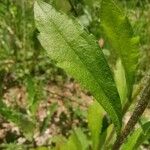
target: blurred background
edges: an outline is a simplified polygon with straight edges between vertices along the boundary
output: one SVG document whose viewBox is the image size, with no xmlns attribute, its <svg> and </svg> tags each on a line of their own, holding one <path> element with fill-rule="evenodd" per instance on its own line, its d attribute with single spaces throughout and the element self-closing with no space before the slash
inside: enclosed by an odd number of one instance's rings
<svg viewBox="0 0 150 150">
<path fill-rule="evenodd" d="M 78 84 L 61 69 L 56 67 L 54 61 L 47 57 L 37 38 L 38 32 L 35 26 L 34 21 L 33 6 L 34 0 L 0 0 L 0 147 L 8 149 L 20 148 L 17 143 L 31 147 L 47 145 L 55 146 L 55 140 L 58 140 L 58 136 L 69 137 L 71 130 L 75 127 L 80 127 L 88 135 L 87 122 L 87 108 L 92 102 L 92 97 L 88 92 L 80 88 Z M 112 59 L 109 59 L 110 66 L 113 66 L 113 60 L 115 57 L 106 41 L 101 28 L 99 16 L 100 10 L 100 0 L 45 0 L 45 2 L 52 4 L 56 9 L 77 18 L 86 29 L 89 32 L 95 35 L 106 57 Z M 150 0 L 119 0 L 120 5 L 124 8 L 132 24 L 135 34 L 140 37 L 140 46 L 141 56 L 138 74 L 137 77 L 137 83 L 150 68 Z"/>
</svg>

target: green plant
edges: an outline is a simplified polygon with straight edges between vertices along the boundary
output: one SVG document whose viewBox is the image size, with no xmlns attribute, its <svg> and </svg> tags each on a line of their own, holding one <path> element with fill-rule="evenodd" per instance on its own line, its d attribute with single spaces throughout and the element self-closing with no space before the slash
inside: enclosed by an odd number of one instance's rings
<svg viewBox="0 0 150 150">
<path fill-rule="evenodd" d="M 140 130 L 140 134 L 136 131 L 133 130 L 147 106 L 150 98 L 150 78 L 148 74 L 145 78 L 146 83 L 145 87 L 141 90 L 140 95 L 132 115 L 131 116 L 125 127 L 122 127 L 123 116 L 128 111 L 130 106 L 133 102 L 133 98 L 132 96 L 139 57 L 139 52 L 138 48 L 139 38 L 135 36 L 133 30 L 127 17 L 116 3 L 114 0 L 102 0 L 100 4 L 101 6 L 100 12 L 101 26 L 103 28 L 103 32 L 108 42 L 116 56 L 116 60 L 115 65 L 118 71 L 114 71 L 115 77 L 115 81 L 113 75 L 113 74 L 108 64 L 102 51 L 99 47 L 94 36 L 86 32 L 82 26 L 74 19 L 69 18 L 68 16 L 55 10 L 52 6 L 40 1 L 35 2 L 34 8 L 36 25 L 40 33 L 38 37 L 42 45 L 46 50 L 49 57 L 55 60 L 58 66 L 62 68 L 69 74 L 75 78 L 81 85 L 91 92 L 91 93 L 98 102 L 89 111 L 89 127 L 91 131 L 91 138 L 92 144 L 88 143 L 87 139 L 81 130 L 76 129 L 65 144 L 58 149 L 73 150 L 80 149 L 84 150 L 89 149 L 89 144 L 93 150 L 100 149 L 112 149 L 116 150 L 120 148 L 125 149 L 131 142 L 133 149 L 134 149 L 145 140 L 149 138 L 149 123 L 140 126 L 145 130 L 138 129 Z M 105 109 L 112 121 L 115 127 L 116 133 L 108 124 L 103 130 L 102 126 L 104 122 L 110 124 L 107 118 L 107 121 L 103 121 L 103 112 L 99 105 L 100 104 Z M 138 140 L 138 143 L 132 141 L 135 136 Z M 127 144 L 124 142 L 128 138 Z M 123 79 L 119 77 L 123 75 Z"/>
<path fill-rule="evenodd" d="M 37 118 L 36 116 L 37 110 L 42 99 L 45 99 L 43 95 L 45 94 L 43 90 L 49 80 L 55 81 L 58 75 L 63 74 L 62 70 L 57 68 L 52 61 L 50 62 L 46 55 L 43 55 L 41 46 L 36 37 L 37 31 L 34 24 L 34 19 L 32 7 L 34 0 L 22 0 L 18 1 L 6 0 L 4 1 L 0 1 L 0 63 L 0 107 L 1 105 L 0 114 L 0 120 L 3 120 L 0 126 L 5 122 L 13 122 L 19 128 L 21 136 L 26 138 L 29 142 L 33 143 L 33 136 L 35 129 L 39 128 Z M 22 87 L 26 89 L 25 94 L 23 98 L 27 97 L 26 106 L 22 106 L 17 104 L 17 96 L 16 92 L 11 98 L 11 101 L 13 101 L 13 104 L 7 103 L 8 97 L 6 99 L 5 97 L 10 91 L 16 88 L 22 88 Z M 53 103 L 51 108 L 47 111 L 48 115 L 44 122 L 40 124 L 43 132 L 47 126 L 47 122 L 49 121 L 54 109 L 55 109 Z M 11 139 L 8 143 L 4 137 L 0 142 L 0 146 L 2 142 L 3 143 L 7 144 L 15 141 Z M 16 134 L 14 132 L 14 138 L 16 143 L 18 136 L 15 138 Z M 66 78 L 65 74 L 62 78 L 62 80 Z M 36 62 L 40 60 L 40 64 Z M 3 131 L 3 127 L 0 127 L 1 128 Z M 27 123 L 29 125 L 24 125 Z"/>
</svg>

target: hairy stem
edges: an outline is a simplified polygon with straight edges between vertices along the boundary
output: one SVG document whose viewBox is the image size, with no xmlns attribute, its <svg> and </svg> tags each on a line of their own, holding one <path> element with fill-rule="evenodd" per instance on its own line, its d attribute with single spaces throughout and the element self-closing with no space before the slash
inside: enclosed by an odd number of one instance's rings
<svg viewBox="0 0 150 150">
<path fill-rule="evenodd" d="M 145 85 L 146 85 L 141 92 L 140 96 L 138 98 L 138 102 L 132 115 L 126 125 L 120 136 L 118 136 L 116 141 L 113 146 L 113 150 L 119 150 L 119 149 L 122 144 L 126 139 L 127 137 L 131 132 L 141 116 L 148 105 L 148 104 L 150 100 L 150 76 L 148 75 L 145 80 L 146 81 Z"/>
<path fill-rule="evenodd" d="M 124 116 L 131 105 L 137 98 L 137 97 L 142 89 L 143 86 L 139 86 L 137 90 L 136 88 L 136 91 L 133 96 L 132 93 L 129 97 L 128 101 L 126 103 L 123 108 L 123 116 Z M 143 84 L 142 83 L 142 85 L 143 85 Z"/>
</svg>

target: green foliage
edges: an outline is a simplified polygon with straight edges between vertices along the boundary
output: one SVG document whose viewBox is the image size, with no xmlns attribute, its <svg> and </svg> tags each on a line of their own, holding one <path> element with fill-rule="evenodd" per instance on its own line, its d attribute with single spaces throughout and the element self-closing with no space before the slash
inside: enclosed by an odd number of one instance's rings
<svg viewBox="0 0 150 150">
<path fill-rule="evenodd" d="M 114 76 L 116 84 L 120 97 L 122 104 L 123 107 L 127 99 L 127 89 L 126 80 L 125 73 L 122 63 L 120 59 L 118 59 L 116 63 L 116 65 L 114 71 Z"/>
<path fill-rule="evenodd" d="M 101 107 L 98 102 L 95 101 L 94 104 L 91 105 L 88 110 L 88 125 L 91 132 L 92 145 L 93 149 L 94 150 L 98 150 L 99 148 L 100 147 L 101 147 L 100 143 L 102 139 L 100 138 L 102 138 L 101 133 L 102 128 L 103 116 L 103 112 Z"/>
<path fill-rule="evenodd" d="M 66 144 L 65 144 L 59 149 L 62 150 L 80 150 L 78 149 L 83 150 L 88 150 L 88 142 L 87 138 L 84 133 L 83 133 L 81 129 L 75 129 L 73 133 L 69 138 Z"/>
<path fill-rule="evenodd" d="M 123 15 L 123 10 L 112 0 L 102 0 L 101 7 L 101 24 L 110 44 L 111 44 L 112 47 L 114 51 L 118 56 L 119 59 L 120 57 L 125 70 L 127 84 L 128 90 L 128 96 L 131 96 L 133 85 L 135 79 L 135 75 L 137 67 L 138 62 L 139 54 L 138 46 L 139 38 L 134 36 L 133 30 L 128 19 L 124 13 Z"/>
<path fill-rule="evenodd" d="M 132 97 L 133 100 L 144 85 L 137 82 L 145 73 L 150 67 L 149 55 L 150 39 L 150 30 L 149 25 L 150 19 L 150 5 L 149 0 L 112 0 L 42 0 L 52 5 L 48 6 L 39 0 L 36 6 L 36 22 L 40 32 L 40 35 L 35 26 L 34 21 L 33 6 L 34 0 L 5 0 L 0 2 L 0 85 L 0 114 L 0 149 L 12 149 L 49 150 L 108 150 L 112 148 L 117 136 L 114 127 L 119 131 L 121 127 L 122 118 L 121 113 L 121 107 L 124 107 L 127 99 L 131 100 L 131 95 L 133 90 L 136 92 Z M 145 119 L 147 123 L 134 128 L 121 148 L 123 150 L 138 149 L 142 145 L 144 148 L 150 145 L 150 123 Z M 54 65 L 56 64 L 62 68 L 88 90 L 97 101 L 90 105 L 87 112 L 86 107 L 82 99 L 86 99 L 85 94 L 89 99 L 89 92 L 78 95 L 78 86 L 72 88 L 72 78 L 67 77 L 67 86 L 63 88 L 59 82 L 64 83 L 67 75 L 59 68 Z M 140 63 L 140 69 L 136 78 L 136 83 L 139 90 L 132 89 L 137 71 L 137 62 L 139 57 L 138 44 L 138 38 L 134 35 L 140 35 L 141 49 L 143 56 Z M 11 125 L 12 121 L 19 129 L 19 133 L 14 131 L 12 127 L 7 129 L 7 125 Z M 100 49 L 97 42 L 101 38 L 104 42 L 103 49 Z M 48 56 L 43 53 L 44 52 L 37 38 L 37 34 L 45 50 L 46 48 Z M 60 95 L 56 88 L 52 89 L 55 83 L 61 90 Z M 106 59 L 108 60 L 110 68 L 105 60 L 105 50 L 109 51 L 109 55 L 106 54 Z M 126 10 L 125 14 L 118 4 L 122 5 Z M 56 132 L 54 137 L 50 137 L 53 132 Z M 113 79 L 110 67 L 113 71 L 114 79 Z M 104 111 L 100 104 L 104 107 L 108 115 Z M 43 141 L 45 142 L 39 145 L 37 143 Z M 26 104 L 22 106 L 22 101 Z M 20 90 L 16 93 L 15 89 Z M 67 97 L 71 92 L 71 96 Z M 74 96 L 78 96 L 76 100 Z M 6 137 L 2 138 L 3 134 Z M 44 118 L 39 119 L 40 116 Z M 80 24 L 76 21 L 79 20 Z M 130 21 L 127 18 L 128 15 Z"/>
<path fill-rule="evenodd" d="M 51 6 L 43 2 L 37 1 L 39 2 L 35 2 L 34 10 L 35 12 L 35 18 L 37 27 L 40 32 L 39 38 L 43 47 L 47 50 L 47 54 L 53 59 L 57 61 L 57 65 L 62 68 L 76 79 L 85 87 L 89 90 L 100 104 L 104 107 L 107 112 L 111 117 L 119 134 L 121 127 L 121 104 L 115 84 L 109 67 L 100 48 L 98 46 L 95 39 L 92 35 L 87 34 L 79 24 L 79 23 L 74 20 L 69 19 L 67 16 L 58 12 Z"/>
<path fill-rule="evenodd" d="M 128 138 L 126 143 L 124 145 L 123 143 L 122 150 L 137 150 L 138 148 L 144 141 L 149 139 L 150 137 L 150 122 L 148 122 L 144 124 L 133 132 L 129 138 Z"/>
<path fill-rule="evenodd" d="M 47 115 L 44 120 L 42 126 L 40 127 L 40 131 L 43 132 L 47 129 L 48 126 L 50 121 L 51 121 L 52 116 L 56 110 L 58 106 L 57 107 L 57 103 L 53 103 L 50 107 L 47 113 Z"/>
<path fill-rule="evenodd" d="M 9 144 L 2 144 L 0 147 L 1 148 L 4 150 L 15 150 L 13 149 L 18 150 L 25 150 L 26 148 L 25 147 L 21 145 L 17 145 L 16 143 L 13 143 Z"/>
<path fill-rule="evenodd" d="M 36 148 L 31 148 L 28 150 L 54 150 L 52 149 L 47 147 L 41 146 L 40 146 Z"/>
<path fill-rule="evenodd" d="M 20 128 L 23 133 L 28 139 L 28 140 L 32 140 L 33 132 L 34 134 L 35 125 L 36 125 L 34 121 L 30 118 L 29 119 L 29 115 L 28 117 L 26 113 L 26 115 L 18 112 L 8 107 L 1 101 L 0 104 L 1 110 L 0 108 L 0 113 L 3 117 L 9 121 L 13 122 L 14 123 Z"/>
<path fill-rule="evenodd" d="M 144 3 L 142 5 L 138 5 L 135 9 L 132 8 L 128 9 L 128 15 L 130 19 L 132 22 L 133 27 L 136 34 L 140 36 L 140 40 L 141 48 L 142 57 L 141 61 L 139 65 L 140 65 L 140 70 L 138 74 L 138 80 L 140 80 L 141 76 L 144 76 L 145 72 L 149 71 L 150 68 L 149 63 L 150 58 L 149 55 L 150 39 L 150 28 L 149 24 L 150 20 L 150 4 L 147 0 L 146 4 L 144 1 L 140 1 L 140 3 Z M 139 14 L 137 18 L 136 15 L 138 14 Z"/>
<path fill-rule="evenodd" d="M 33 0 L 29 0 L 25 1 L 26 0 L 14 1 L 10 0 L 6 0 L 4 1 L 0 1 L 0 42 L 0 62 L 1 68 L 0 66 L 0 71 L 4 71 L 5 76 L 4 77 L 10 76 L 11 80 L 10 82 L 12 83 L 14 82 L 18 82 L 22 84 L 23 82 L 26 78 L 26 76 L 36 76 L 38 80 L 46 80 L 50 78 L 50 76 L 54 75 L 58 70 L 53 64 L 53 61 L 51 61 L 45 56 L 41 50 L 42 49 L 38 40 L 37 39 L 37 31 L 34 24 L 34 17 L 32 9 L 32 6 L 34 1 Z M 10 83 L 9 85 L 6 86 L 10 86 Z"/>
<path fill-rule="evenodd" d="M 35 115 L 35 114 L 39 105 L 39 104 L 44 96 L 43 97 L 44 93 L 45 92 L 40 92 L 42 91 L 44 86 L 43 87 L 43 83 L 39 80 L 37 80 L 31 76 L 27 76 L 25 81 L 26 83 L 25 82 L 26 86 L 28 95 L 27 100 L 27 106 L 28 104 L 27 108 L 31 113 L 34 117 Z"/>
<path fill-rule="evenodd" d="M 71 10 L 71 6 L 68 0 L 55 0 L 53 1 L 52 2 L 52 3 L 55 8 L 64 12 L 67 13 Z"/>
</svg>

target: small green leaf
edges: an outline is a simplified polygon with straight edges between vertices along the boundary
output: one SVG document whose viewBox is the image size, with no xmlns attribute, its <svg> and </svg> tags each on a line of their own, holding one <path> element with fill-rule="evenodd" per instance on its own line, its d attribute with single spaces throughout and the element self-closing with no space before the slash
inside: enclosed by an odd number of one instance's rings
<svg viewBox="0 0 150 150">
<path fill-rule="evenodd" d="M 101 19 L 101 24 L 103 28 L 105 34 L 115 53 L 120 57 L 125 70 L 126 77 L 128 90 L 128 95 L 130 96 L 132 91 L 135 75 L 138 62 L 139 54 L 138 44 L 139 42 L 139 38 L 134 36 L 133 30 L 128 19 L 121 9 L 115 2 L 114 0 L 102 0 L 101 7 L 101 15 L 100 13 Z"/>
<path fill-rule="evenodd" d="M 26 88 L 27 86 L 28 100 L 28 104 L 29 106 L 28 105 L 29 109 L 33 104 L 35 99 L 36 92 L 36 88 L 35 83 L 32 77 L 30 76 L 28 76 L 26 80 L 26 85 L 27 83 Z"/>
<path fill-rule="evenodd" d="M 80 128 L 78 128 L 74 130 L 73 133 L 69 138 L 67 142 L 67 143 L 62 146 L 61 150 L 80 150 L 78 149 L 83 150 L 88 150 L 89 144 L 88 140 L 86 136 L 82 131 Z"/>
<path fill-rule="evenodd" d="M 146 140 L 149 138 L 150 138 L 150 122 L 148 122 L 146 123 L 132 133 L 130 137 L 128 138 L 126 143 L 124 144 L 123 145 L 121 150 L 137 150 L 140 145 Z"/>
<path fill-rule="evenodd" d="M 71 6 L 68 0 L 54 0 L 53 3 L 53 4 L 55 7 L 55 8 L 64 12 L 67 13 L 71 10 Z"/>
<path fill-rule="evenodd" d="M 45 131 L 46 130 L 48 126 L 50 121 L 51 121 L 51 118 L 54 113 L 57 109 L 58 107 L 57 103 L 52 103 L 54 104 L 51 104 L 48 111 L 47 112 L 47 116 L 45 117 L 41 127 L 40 130 L 41 133 Z"/>
<path fill-rule="evenodd" d="M 76 130 L 75 128 L 74 134 L 75 132 L 76 136 L 78 139 L 81 145 L 82 149 L 83 150 L 88 150 L 89 144 L 89 142 L 85 134 L 84 134 L 82 129 L 81 128 L 77 128 Z"/>
<path fill-rule="evenodd" d="M 121 103 L 120 100 L 111 71 L 105 59 L 101 49 L 99 48 L 98 44 L 93 36 L 86 33 L 81 25 L 76 21 L 71 19 L 67 16 L 56 11 L 52 6 L 42 2 L 37 1 L 34 6 L 36 26 L 40 32 L 39 39 L 41 43 L 46 50 L 49 56 L 56 61 L 58 66 L 64 69 L 69 74 L 82 84 L 86 89 L 90 91 L 97 101 L 103 106 L 106 111 L 110 116 L 118 132 L 120 132 L 121 127 L 122 113 Z"/>
<path fill-rule="evenodd" d="M 112 146 L 116 139 L 116 134 L 114 134 L 114 127 L 115 126 L 111 125 L 107 128 L 107 135 L 104 145 L 104 149 L 108 150 L 112 149 Z M 111 140 L 110 141 L 110 139 L 111 139 Z"/>
<path fill-rule="evenodd" d="M 28 96 L 27 99 L 28 97 L 27 105 L 28 103 L 28 108 L 33 116 L 35 116 L 35 114 L 39 105 L 40 101 L 42 100 L 43 94 L 42 89 L 43 91 L 43 84 L 41 82 L 37 82 L 32 76 L 27 76 L 26 79 L 26 87 Z"/>
<path fill-rule="evenodd" d="M 57 135 L 52 138 L 52 143 L 55 143 L 55 148 L 54 146 L 53 150 L 62 150 L 60 149 L 64 146 L 62 145 L 65 145 L 68 140 L 69 139 L 67 139 L 62 135 Z"/>
<path fill-rule="evenodd" d="M 92 142 L 93 150 L 98 150 L 98 149 L 100 146 L 101 128 L 102 130 L 103 116 L 104 116 L 103 113 L 102 109 L 98 102 L 95 101 L 90 107 L 89 105 L 88 114 L 88 125 L 91 132 Z"/>
<path fill-rule="evenodd" d="M 30 150 L 51 150 L 53 149 L 46 147 L 42 146 L 41 147 L 33 148 L 28 149 Z"/>
<path fill-rule="evenodd" d="M 33 136 L 33 134 L 35 127 L 35 122 L 34 122 L 27 116 L 21 113 L 17 112 L 14 110 L 8 107 L 1 101 L 0 102 L 0 115 L 1 115 L 9 121 L 10 121 L 16 124 L 28 139 L 28 140 L 32 140 Z"/>
<path fill-rule="evenodd" d="M 125 73 L 122 63 L 120 59 L 118 59 L 116 63 L 116 66 L 114 70 L 114 76 L 116 84 L 120 97 L 122 104 L 123 107 L 125 103 L 127 98 L 127 87 L 126 82 Z"/>
</svg>

